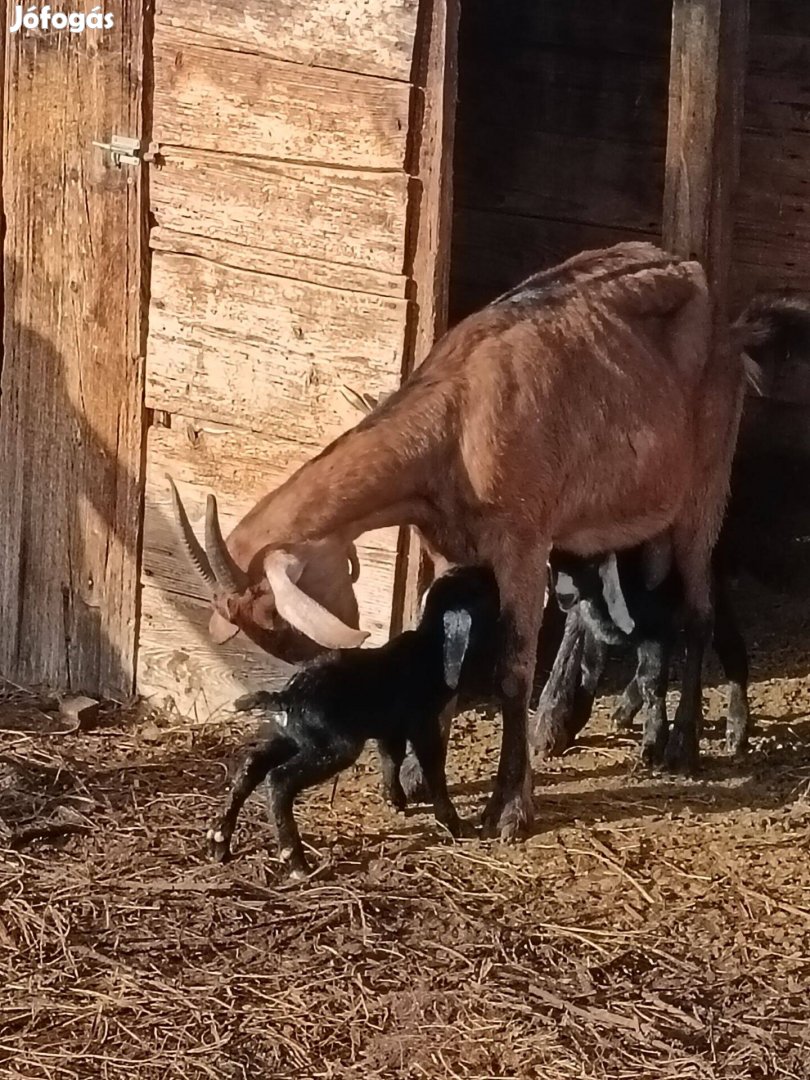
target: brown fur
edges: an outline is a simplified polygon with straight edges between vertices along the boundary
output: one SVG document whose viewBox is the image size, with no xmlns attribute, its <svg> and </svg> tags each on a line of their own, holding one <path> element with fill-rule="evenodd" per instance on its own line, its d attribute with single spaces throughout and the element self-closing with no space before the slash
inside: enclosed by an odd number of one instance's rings
<svg viewBox="0 0 810 1080">
<path fill-rule="evenodd" d="M 370 529 L 409 523 L 417 527 L 430 554 L 446 563 L 485 562 L 496 570 L 504 611 L 502 683 L 504 743 L 488 824 L 512 836 L 531 814 L 527 797 L 526 713 L 542 610 L 547 558 L 552 545 L 584 556 L 633 546 L 670 529 L 692 609 L 706 615 L 709 605 L 709 557 L 722 519 L 745 382 L 741 350 L 711 339 L 711 307 L 704 273 L 698 263 L 680 260 L 648 244 L 632 243 L 583 254 L 527 280 L 447 333 L 408 381 L 379 407 L 255 505 L 227 538 L 229 553 L 253 583 L 244 595 L 225 599 L 229 617 L 252 636 L 273 604 L 261 566 L 267 550 L 295 548 L 311 558 L 300 586 L 334 612 L 352 591 L 346 550 L 354 539 Z"/>
</svg>

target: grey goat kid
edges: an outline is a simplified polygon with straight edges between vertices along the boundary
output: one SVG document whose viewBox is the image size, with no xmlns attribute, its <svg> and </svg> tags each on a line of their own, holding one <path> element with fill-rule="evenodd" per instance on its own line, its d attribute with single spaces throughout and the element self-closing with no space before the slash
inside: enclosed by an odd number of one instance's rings
<svg viewBox="0 0 810 1080">
<path fill-rule="evenodd" d="M 249 794 L 266 778 L 269 812 L 275 826 L 281 856 L 295 878 L 306 874 L 308 866 L 293 815 L 294 799 L 305 789 L 328 780 L 355 762 L 369 739 L 379 743 L 385 793 L 394 805 L 404 808 L 406 800 L 398 778 L 407 742 L 411 744 L 428 785 L 437 821 L 456 837 L 463 827 L 447 791 L 445 772 L 446 748 L 439 729 L 442 715 L 456 697 L 463 674 L 489 664 L 499 616 L 499 595 L 495 576 L 489 568 L 467 566 L 451 569 L 431 585 L 419 624 L 378 648 L 340 650 L 316 659 L 295 674 L 281 691 L 252 693 L 235 701 L 237 711 L 260 710 L 266 719 L 258 735 L 243 747 L 244 755 L 220 817 L 207 834 L 212 856 L 219 861 L 227 860 L 238 814 Z"/>
</svg>

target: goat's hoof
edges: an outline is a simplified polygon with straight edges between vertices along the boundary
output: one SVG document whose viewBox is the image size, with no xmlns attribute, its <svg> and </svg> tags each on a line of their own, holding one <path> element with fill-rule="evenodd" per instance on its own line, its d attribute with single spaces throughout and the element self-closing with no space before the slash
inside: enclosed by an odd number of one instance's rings
<svg viewBox="0 0 810 1080">
<path fill-rule="evenodd" d="M 535 760 L 546 760 L 560 756 L 573 745 L 575 738 L 570 732 L 566 723 L 566 717 L 561 715 L 556 716 L 552 713 L 544 713 L 536 718 L 530 741 L 532 755 Z"/>
<path fill-rule="evenodd" d="M 611 727 L 614 733 L 619 733 L 633 730 L 636 713 L 622 708 L 618 707 L 611 716 Z"/>
<path fill-rule="evenodd" d="M 408 755 L 405 759 L 400 769 L 399 779 L 402 791 L 407 804 L 424 803 L 431 801 L 430 793 L 420 766 L 414 756 Z"/>
<path fill-rule="evenodd" d="M 228 861 L 230 857 L 230 838 L 220 829 L 209 828 L 206 834 L 208 849 L 211 858 L 215 861 L 220 863 L 224 863 Z"/>
<path fill-rule="evenodd" d="M 726 751 L 731 757 L 738 758 L 744 757 L 749 748 L 749 728 L 747 722 L 739 723 L 734 723 L 730 718 L 727 723 L 726 734 Z"/>
<path fill-rule="evenodd" d="M 288 880 L 296 882 L 301 882 L 307 880 L 309 874 L 307 869 L 299 867 L 295 867 L 290 869 L 288 873 Z"/>
<path fill-rule="evenodd" d="M 400 784 L 397 782 L 391 786 L 385 786 L 383 789 L 383 798 L 386 803 L 398 812 L 404 812 L 408 803 L 407 797 Z"/>
<path fill-rule="evenodd" d="M 487 839 L 499 839 L 505 842 L 510 842 L 523 838 L 528 834 L 534 818 L 533 801 L 530 790 L 520 792 L 510 797 L 500 797 L 494 792 L 482 818 L 482 838 Z"/>
<path fill-rule="evenodd" d="M 690 776 L 697 772 L 699 763 L 699 750 L 695 739 L 686 735 L 681 731 L 674 729 L 670 734 L 663 757 L 662 766 L 663 770 L 669 773 Z"/>
</svg>

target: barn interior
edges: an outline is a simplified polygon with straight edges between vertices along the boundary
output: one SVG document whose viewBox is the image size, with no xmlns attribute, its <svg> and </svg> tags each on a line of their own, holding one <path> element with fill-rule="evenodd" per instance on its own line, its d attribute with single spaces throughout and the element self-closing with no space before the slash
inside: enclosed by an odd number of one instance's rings
<svg viewBox="0 0 810 1080">
<path fill-rule="evenodd" d="M 623 0 L 609 6 L 582 0 L 557 5 L 511 0 L 496 7 L 484 0 L 462 0 L 458 56 L 458 106 L 454 154 L 453 250 L 449 305 L 453 323 L 531 273 L 582 250 L 632 238 L 661 242 L 665 183 L 672 12 L 671 4 Z M 806 218 L 810 171 L 810 8 L 800 0 L 751 0 L 739 181 L 735 192 L 729 303 L 736 316 L 756 293 L 780 288 L 810 293 L 810 224 Z M 810 588 L 810 487 L 805 480 L 810 443 L 810 381 L 801 363 L 789 363 L 762 397 L 748 396 L 740 439 L 729 520 L 740 562 L 737 601 L 745 626 L 751 627 L 755 679 L 806 674 Z"/>
</svg>

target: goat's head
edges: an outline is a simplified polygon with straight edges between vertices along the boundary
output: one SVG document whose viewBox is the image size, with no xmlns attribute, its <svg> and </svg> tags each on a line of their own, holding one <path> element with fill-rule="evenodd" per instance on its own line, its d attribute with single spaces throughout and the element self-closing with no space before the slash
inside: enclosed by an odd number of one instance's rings
<svg viewBox="0 0 810 1080">
<path fill-rule="evenodd" d="M 186 550 L 194 566 L 209 588 L 213 610 L 208 629 L 214 642 L 220 645 L 241 631 L 264 651 L 290 663 L 297 663 L 327 649 L 357 647 L 369 636 L 357 628 L 358 612 L 353 586 L 360 570 L 354 548 L 329 539 L 299 545 L 289 549 L 255 550 L 247 570 L 236 564 L 221 534 L 215 496 L 208 495 L 205 526 L 205 548 L 197 540 L 174 482 L 168 476 L 176 521 Z"/>
</svg>

